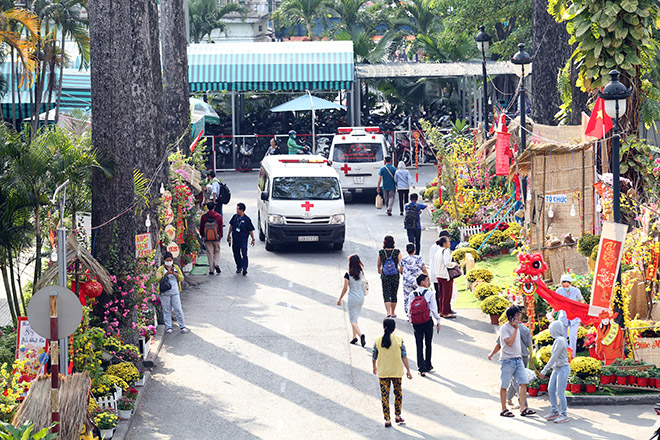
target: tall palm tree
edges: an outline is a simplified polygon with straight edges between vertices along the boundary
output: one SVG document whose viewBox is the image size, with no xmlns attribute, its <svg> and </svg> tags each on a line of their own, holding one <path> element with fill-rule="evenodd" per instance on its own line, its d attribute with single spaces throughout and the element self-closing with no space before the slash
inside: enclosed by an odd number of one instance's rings
<svg viewBox="0 0 660 440">
<path fill-rule="evenodd" d="M 279 7 L 281 11 L 282 16 L 286 17 L 290 23 L 295 25 L 299 24 L 305 26 L 307 37 L 314 40 L 313 26 L 319 22 L 324 22 L 331 7 L 331 3 L 327 0 L 284 0 Z"/>
<path fill-rule="evenodd" d="M 434 0 L 405 0 L 397 3 L 400 17 L 395 23 L 406 30 L 412 35 L 429 35 L 439 30 L 439 16 L 434 9 Z"/>
<path fill-rule="evenodd" d="M 53 20 L 56 26 L 60 31 L 59 64 L 59 75 L 57 87 L 56 110 L 54 123 L 58 124 L 61 102 L 63 79 L 63 71 L 66 61 L 65 44 L 67 37 L 70 37 L 76 45 L 81 55 L 81 68 L 89 67 L 89 43 L 88 20 L 81 18 L 80 12 L 82 8 L 88 8 L 88 4 L 87 0 L 52 0 L 47 3 L 43 9 L 43 15 Z M 49 82 L 49 89 L 48 108 L 50 108 L 51 97 L 54 86 L 54 82 Z M 53 60 L 50 70 L 54 70 L 55 64 Z M 57 41 L 57 29 L 54 40 Z M 55 78 L 53 73 L 50 78 Z"/>
<path fill-rule="evenodd" d="M 219 8 L 216 0 L 191 0 L 189 4 L 190 30 L 191 38 L 193 42 L 198 43 L 206 36 L 208 37 L 208 42 L 212 43 L 212 32 L 218 28 L 222 33 L 226 29 L 226 24 L 221 21 L 225 16 L 233 13 L 237 13 L 243 16 L 247 15 L 247 10 L 244 6 L 237 3 L 228 3 Z"/>
<path fill-rule="evenodd" d="M 366 15 L 363 9 L 368 0 L 337 0 L 330 8 L 340 17 L 340 24 L 336 30 L 344 30 L 350 33 L 356 30 L 359 30 L 363 28 Z"/>
</svg>

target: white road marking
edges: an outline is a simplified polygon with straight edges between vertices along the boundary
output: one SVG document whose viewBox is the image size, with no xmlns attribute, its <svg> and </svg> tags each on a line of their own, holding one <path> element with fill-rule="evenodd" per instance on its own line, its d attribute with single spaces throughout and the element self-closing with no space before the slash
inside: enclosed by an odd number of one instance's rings
<svg viewBox="0 0 660 440">
<path fill-rule="evenodd" d="M 287 381 L 283 380 L 280 385 L 280 389 L 282 393 L 285 393 L 286 387 L 286 382 Z"/>
<path fill-rule="evenodd" d="M 289 288 L 293 287 L 293 281 L 289 281 L 288 287 L 291 287 Z"/>
</svg>

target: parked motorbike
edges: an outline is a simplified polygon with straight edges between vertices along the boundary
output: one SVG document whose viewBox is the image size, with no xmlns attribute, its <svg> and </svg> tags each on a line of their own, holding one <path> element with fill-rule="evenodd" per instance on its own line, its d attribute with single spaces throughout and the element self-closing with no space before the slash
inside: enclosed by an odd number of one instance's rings
<svg viewBox="0 0 660 440">
<path fill-rule="evenodd" d="M 255 145 L 255 138 L 247 138 L 249 139 L 244 139 L 239 148 L 238 154 L 237 167 L 238 171 L 246 172 L 251 170 L 251 165 L 252 157 L 254 153 Z"/>
<path fill-rule="evenodd" d="M 231 166 L 234 164 L 228 164 L 227 161 L 231 156 L 231 152 L 233 145 L 232 141 L 227 138 L 221 138 L 220 140 L 216 140 L 216 149 L 215 153 L 216 159 L 216 169 L 225 169 L 229 166 Z"/>
</svg>

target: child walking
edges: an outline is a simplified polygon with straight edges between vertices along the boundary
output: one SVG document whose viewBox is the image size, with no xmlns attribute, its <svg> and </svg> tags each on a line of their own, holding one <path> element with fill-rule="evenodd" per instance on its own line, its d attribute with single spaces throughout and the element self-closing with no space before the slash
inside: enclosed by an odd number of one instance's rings
<svg viewBox="0 0 660 440">
<path fill-rule="evenodd" d="M 569 360 L 564 327 L 561 321 L 555 321 L 550 324 L 549 328 L 551 335 L 554 339 L 551 351 L 551 358 L 541 372 L 541 377 L 545 378 L 548 371 L 552 369 L 548 390 L 552 411 L 545 419 L 557 423 L 563 423 L 569 421 L 567 414 L 567 402 L 565 392 L 570 371 Z M 557 404 L 557 399 L 559 399 L 559 410 Z"/>
<path fill-rule="evenodd" d="M 373 363 L 373 374 L 378 375 L 380 384 L 382 406 L 385 422 L 385 427 L 391 427 L 389 402 L 390 398 L 390 388 L 392 385 L 395 398 L 395 421 L 402 424 L 404 420 L 401 416 L 402 400 L 401 381 L 403 374 L 403 369 L 402 362 L 405 366 L 407 379 L 412 379 L 405 347 L 401 337 L 393 334 L 396 326 L 394 319 L 387 318 L 383 321 L 384 335 L 376 340 L 373 349 L 372 361 Z"/>
</svg>

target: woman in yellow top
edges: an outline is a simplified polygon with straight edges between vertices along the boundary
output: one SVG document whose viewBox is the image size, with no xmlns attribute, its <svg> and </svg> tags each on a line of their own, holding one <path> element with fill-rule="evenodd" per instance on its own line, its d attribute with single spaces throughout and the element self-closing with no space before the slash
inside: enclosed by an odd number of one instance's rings
<svg viewBox="0 0 660 440">
<path fill-rule="evenodd" d="M 173 263 L 173 255 L 169 252 L 164 253 L 164 264 L 157 270 L 156 279 L 158 281 L 164 320 L 166 328 L 166 333 L 172 333 L 172 312 L 176 314 L 177 321 L 180 327 L 181 333 L 187 333 L 190 331 L 186 326 L 180 298 L 181 287 L 181 283 L 184 279 L 183 273 L 179 267 Z M 162 291 L 161 282 L 162 277 L 167 277 L 170 288 Z"/>
<path fill-rule="evenodd" d="M 403 369 L 402 362 L 405 366 L 407 379 L 412 379 L 405 347 L 401 337 L 393 334 L 396 326 L 395 319 L 387 318 L 383 321 L 384 335 L 376 340 L 373 349 L 372 361 L 373 363 L 373 374 L 378 375 L 380 384 L 382 406 L 385 420 L 385 427 L 391 427 L 389 401 L 390 389 L 391 383 L 393 386 L 393 391 L 395 398 L 395 421 L 402 424 L 404 420 L 401 416 L 402 396 L 401 385 L 401 381 L 403 374 Z"/>
</svg>

